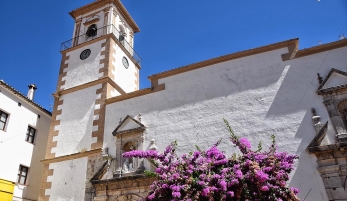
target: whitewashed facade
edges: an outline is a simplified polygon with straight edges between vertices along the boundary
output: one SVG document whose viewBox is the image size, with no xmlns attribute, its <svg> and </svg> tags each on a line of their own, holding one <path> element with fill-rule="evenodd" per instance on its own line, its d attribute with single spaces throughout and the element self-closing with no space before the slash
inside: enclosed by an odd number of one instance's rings
<svg viewBox="0 0 347 201">
<path fill-rule="evenodd" d="M 249 138 L 255 147 L 261 140 L 266 148 L 270 143 L 270 134 L 275 134 L 280 151 L 286 151 L 300 156 L 300 160 L 296 163 L 289 185 L 301 189 L 301 200 L 308 194 L 306 201 L 347 200 L 347 194 L 344 188 L 347 169 L 344 136 L 347 136 L 347 121 L 344 114 L 347 85 L 347 39 L 302 50 L 298 50 L 299 39 L 293 39 L 211 59 L 150 76 L 151 87 L 139 90 L 138 77 L 140 66 L 133 53 L 112 30 L 107 30 L 105 34 L 80 42 L 86 36 L 80 35 L 77 43 L 66 47 L 62 52 L 62 59 L 50 132 L 46 154 L 44 180 L 41 187 L 40 200 L 140 200 L 148 191 L 151 180 L 144 177 L 143 170 L 153 170 L 153 165 L 147 161 L 121 158 L 121 154 L 127 151 L 137 149 L 157 149 L 161 151 L 172 141 L 177 140 L 179 144 L 178 153 L 186 153 L 192 151 L 196 144 L 205 149 L 223 137 L 220 148 L 230 154 L 235 151 L 228 138 L 228 133 L 223 122 L 223 118 L 227 119 L 236 133 Z M 99 23 L 106 25 L 112 24 L 114 19 L 122 19 L 121 23 L 134 33 L 140 30 L 119 0 L 98 0 L 69 13 L 75 18 L 75 38 L 77 24 L 84 22 L 87 13 L 91 13 L 88 19 L 95 19 L 99 16 L 106 16 L 86 24 Z M 84 54 L 87 50 L 91 53 L 84 59 Z M 124 62 L 124 56 L 129 63 Z"/>
<path fill-rule="evenodd" d="M 0 127 L 0 158 L 1 162 L 0 169 L 0 179 L 10 181 L 15 183 L 15 187 L 13 195 L 13 200 L 19 201 L 34 200 L 38 200 L 40 187 L 42 180 L 43 165 L 40 160 L 44 159 L 44 155 L 47 145 L 47 141 L 51 117 L 51 113 L 37 104 L 27 97 L 6 83 L 2 80 L 0 80 L 0 112 L 2 113 Z M 21 176 L 19 176 L 20 166 L 24 167 Z M 28 130 L 29 126 L 31 133 L 28 134 Z M 29 93 L 29 97 L 33 95 Z"/>
</svg>

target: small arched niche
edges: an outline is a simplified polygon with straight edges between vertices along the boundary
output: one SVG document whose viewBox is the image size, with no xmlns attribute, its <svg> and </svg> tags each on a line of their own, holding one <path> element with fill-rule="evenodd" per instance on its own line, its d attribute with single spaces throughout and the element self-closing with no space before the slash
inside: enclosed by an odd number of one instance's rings
<svg viewBox="0 0 347 201">
<path fill-rule="evenodd" d="M 128 151 L 136 150 L 136 147 L 135 142 L 131 141 L 127 142 L 122 146 L 122 148 L 123 153 L 130 152 Z"/>
<path fill-rule="evenodd" d="M 136 158 L 124 158 L 123 156 L 122 163 L 122 172 L 125 173 L 135 172 L 137 170 L 138 166 L 138 159 Z M 122 147 L 122 153 L 124 153 L 138 149 L 137 148 L 135 142 L 131 141 L 127 141 Z"/>
</svg>

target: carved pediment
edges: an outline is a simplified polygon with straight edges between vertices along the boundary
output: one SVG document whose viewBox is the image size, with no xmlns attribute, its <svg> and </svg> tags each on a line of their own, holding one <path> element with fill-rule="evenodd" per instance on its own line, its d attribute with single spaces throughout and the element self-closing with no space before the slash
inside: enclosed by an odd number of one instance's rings
<svg viewBox="0 0 347 201">
<path fill-rule="evenodd" d="M 135 132 L 138 131 L 142 131 L 146 129 L 146 128 L 143 124 L 132 117 L 128 115 L 119 123 L 119 124 L 116 128 L 112 133 L 114 136 L 122 134 Z"/>
<path fill-rule="evenodd" d="M 334 68 L 331 69 L 331 70 L 325 78 L 320 84 L 320 85 L 317 90 L 317 92 L 319 95 L 330 92 L 343 89 L 347 89 L 347 72 L 342 71 Z"/>
</svg>

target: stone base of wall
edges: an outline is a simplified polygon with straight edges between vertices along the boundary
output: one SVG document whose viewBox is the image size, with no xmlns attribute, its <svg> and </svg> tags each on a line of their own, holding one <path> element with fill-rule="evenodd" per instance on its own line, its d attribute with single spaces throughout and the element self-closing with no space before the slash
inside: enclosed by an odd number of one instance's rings
<svg viewBox="0 0 347 201">
<path fill-rule="evenodd" d="M 93 201 L 139 201 L 147 195 L 150 190 L 150 186 L 156 178 L 149 178 L 143 175 L 136 175 L 136 176 L 117 178 L 106 180 L 102 180 L 94 182 L 95 197 L 93 197 Z"/>
</svg>

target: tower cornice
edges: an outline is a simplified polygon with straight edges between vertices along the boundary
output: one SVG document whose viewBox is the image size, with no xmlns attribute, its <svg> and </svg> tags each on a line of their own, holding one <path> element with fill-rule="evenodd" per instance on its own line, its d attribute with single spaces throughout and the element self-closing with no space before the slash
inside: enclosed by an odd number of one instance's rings
<svg viewBox="0 0 347 201">
<path fill-rule="evenodd" d="M 120 1 L 121 0 L 98 0 L 78 8 L 74 10 L 69 13 L 75 20 L 80 16 L 96 10 L 97 9 L 105 6 L 109 4 L 114 4 L 118 9 L 120 13 L 124 18 L 127 22 L 132 28 L 135 34 L 136 33 L 140 31 L 140 30 L 138 26 L 134 20 L 124 6 Z"/>
</svg>

